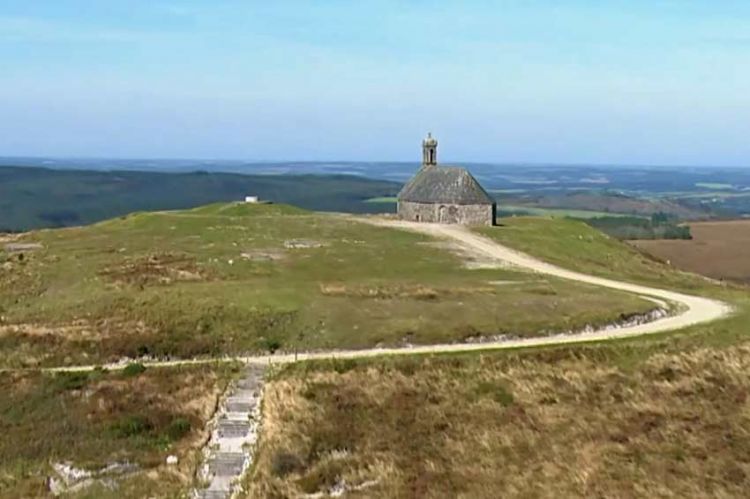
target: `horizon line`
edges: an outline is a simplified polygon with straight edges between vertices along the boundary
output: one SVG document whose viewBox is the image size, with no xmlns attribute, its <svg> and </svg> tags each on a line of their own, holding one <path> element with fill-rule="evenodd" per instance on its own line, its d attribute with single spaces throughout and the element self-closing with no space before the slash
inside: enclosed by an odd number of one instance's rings
<svg viewBox="0 0 750 499">
<path fill-rule="evenodd" d="M 322 159 L 315 160 L 303 159 L 248 159 L 215 157 L 211 158 L 193 157 L 140 157 L 136 156 L 124 157 L 90 156 L 54 156 L 0 155 L 0 161 L 14 160 L 37 161 L 59 160 L 64 161 L 119 161 L 186 162 L 212 162 L 243 163 L 249 165 L 287 164 L 294 163 L 316 165 L 329 163 L 334 164 L 393 164 L 416 165 L 420 164 L 420 160 L 368 160 Z M 652 168 L 667 169 L 671 168 L 742 169 L 749 169 L 750 165 L 704 164 L 625 163 L 545 162 L 513 161 L 476 161 L 448 160 L 441 165 L 467 164 L 493 166 L 562 167 L 637 168 Z M 24 165 L 0 164 L 0 167 L 37 167 L 54 169 L 53 165 Z"/>
</svg>

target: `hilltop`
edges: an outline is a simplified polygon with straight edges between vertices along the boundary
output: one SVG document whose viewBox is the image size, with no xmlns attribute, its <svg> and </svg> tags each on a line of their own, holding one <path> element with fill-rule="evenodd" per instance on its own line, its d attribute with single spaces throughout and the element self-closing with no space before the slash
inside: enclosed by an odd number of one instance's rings
<svg viewBox="0 0 750 499">
<path fill-rule="evenodd" d="M 631 294 L 472 261 L 428 236 L 369 224 L 348 216 L 317 213 L 282 204 L 219 203 L 188 210 L 138 213 L 84 227 L 36 231 L 20 235 L 8 246 L 33 249 L 0 253 L 2 265 L 0 272 L 0 347 L 6 365 L 50 365 L 112 362 L 124 357 L 186 358 L 314 349 L 333 349 L 476 341 L 504 336 L 517 337 L 565 332 L 611 323 L 652 310 L 656 305 Z"/>
</svg>

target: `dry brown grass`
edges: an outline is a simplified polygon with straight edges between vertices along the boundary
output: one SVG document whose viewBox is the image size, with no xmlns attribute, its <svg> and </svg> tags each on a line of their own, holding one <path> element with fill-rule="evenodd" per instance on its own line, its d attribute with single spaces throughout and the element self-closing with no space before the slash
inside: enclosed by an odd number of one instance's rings
<svg viewBox="0 0 750 499">
<path fill-rule="evenodd" d="M 474 294 L 494 294 L 498 289 L 491 286 L 486 286 L 438 288 L 416 284 L 348 285 L 342 283 L 320 283 L 320 292 L 325 296 L 382 299 L 391 299 L 398 298 L 424 300 L 433 300 L 443 298 L 466 296 Z"/>
<path fill-rule="evenodd" d="M 88 343 L 95 343 L 98 349 L 120 348 L 131 348 L 145 338 L 153 337 L 157 334 L 141 320 L 136 320 L 113 317 L 92 321 L 84 319 L 75 320 L 70 323 L 54 325 L 36 324 L 22 324 L 0 325 L 0 342 L 6 341 L 20 345 L 14 350 L 13 356 L 23 365 L 29 367 L 35 367 L 43 364 L 44 356 L 65 351 L 64 345 L 80 345 Z M 32 343 L 45 346 L 40 349 L 27 348 Z M 71 359 L 63 355 L 60 359 L 61 362 L 70 363 Z M 89 358 L 85 355 L 81 362 L 88 362 Z"/>
<path fill-rule="evenodd" d="M 623 362 L 605 348 L 564 349 L 519 354 L 389 360 L 294 367 L 266 386 L 264 434 L 256 469 L 248 481 L 249 497 L 292 497 L 326 490 L 338 483 L 376 483 L 358 493 L 363 497 L 746 497 L 750 478 L 750 345 L 717 349 L 696 349 L 683 353 L 657 353 L 644 360 Z"/>
<path fill-rule="evenodd" d="M 747 249 L 750 245 L 750 220 L 739 220 L 741 221 L 705 222 L 690 224 L 693 240 L 665 240 L 633 241 L 635 246 L 679 268 L 718 279 L 725 279 L 743 283 L 750 283 L 750 260 Z"/>
<path fill-rule="evenodd" d="M 164 252 L 133 258 L 127 258 L 116 265 L 107 267 L 98 273 L 118 284 L 126 284 L 140 286 L 167 284 L 178 281 L 201 281 L 209 278 L 209 273 L 197 264 L 195 258 L 191 256 L 172 252 Z"/>
<path fill-rule="evenodd" d="M 212 416 L 219 396 L 234 372 L 230 366 L 216 367 L 206 365 L 176 368 L 149 369 L 135 376 L 120 372 L 105 372 L 46 374 L 35 372 L 5 372 L 0 379 L 0 477 L 0 497 L 40 497 L 46 495 L 46 478 L 52 475 L 52 463 L 70 462 L 79 467 L 95 470 L 117 462 L 137 463 L 140 471 L 120 478 L 118 488 L 82 493 L 83 497 L 170 497 L 191 487 L 201 445 L 207 438 L 205 424 Z M 177 455 L 180 460 L 179 466 L 165 466 L 167 455 Z"/>
</svg>

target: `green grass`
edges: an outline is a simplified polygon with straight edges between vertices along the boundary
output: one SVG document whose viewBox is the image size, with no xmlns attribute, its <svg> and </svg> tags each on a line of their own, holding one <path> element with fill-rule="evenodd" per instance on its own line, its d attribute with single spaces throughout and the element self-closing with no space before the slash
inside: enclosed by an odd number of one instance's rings
<svg viewBox="0 0 750 499">
<path fill-rule="evenodd" d="M 45 249 L 24 254 L 0 254 L 0 351 L 5 365 L 51 365 L 113 361 L 125 356 L 186 357 L 302 349 L 358 348 L 385 345 L 444 343 L 494 335 L 532 336 L 602 324 L 652 308 L 653 304 L 626 294 L 505 269 L 466 269 L 461 258 L 433 244 L 426 236 L 355 222 L 345 217 L 317 214 L 282 205 L 223 204 L 179 212 L 138 213 L 87 227 L 31 232 L 19 240 L 40 242 Z"/>
<path fill-rule="evenodd" d="M 569 269 L 601 276 L 687 290 L 701 289 L 707 286 L 706 280 L 695 275 L 677 271 L 625 244 L 600 232 L 581 221 L 566 219 L 551 219 L 532 217 L 510 217 L 501 219 L 496 227 L 481 228 L 477 231 L 507 246 Z"/>
<path fill-rule="evenodd" d="M 695 184 L 696 187 L 701 188 L 715 190 L 729 190 L 734 188 L 733 184 L 720 183 L 700 182 Z"/>
<path fill-rule="evenodd" d="M 507 205 L 500 203 L 498 206 L 498 210 L 504 213 L 512 212 L 524 215 L 541 216 L 545 216 L 557 218 L 568 218 L 587 219 L 603 217 L 633 217 L 633 214 L 621 214 L 602 211 L 583 210 L 556 208 L 541 208 L 529 206 L 513 205 Z"/>
<path fill-rule="evenodd" d="M 211 216 L 240 217 L 253 216 L 251 217 L 266 216 L 297 215 L 308 215 L 312 213 L 307 210 L 286 204 L 262 203 L 251 203 L 236 202 L 232 203 L 215 203 L 198 207 L 191 209 L 171 212 L 171 214 L 180 215 L 202 215 Z"/>
<path fill-rule="evenodd" d="M 397 197 L 375 197 L 369 199 L 365 201 L 366 203 L 385 204 L 393 204 L 397 203 L 398 199 Z"/>
</svg>

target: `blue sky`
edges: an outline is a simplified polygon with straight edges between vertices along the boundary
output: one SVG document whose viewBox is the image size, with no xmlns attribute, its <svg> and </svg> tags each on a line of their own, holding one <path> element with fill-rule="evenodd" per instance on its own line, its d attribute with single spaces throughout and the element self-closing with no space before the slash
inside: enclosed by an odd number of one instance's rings
<svg viewBox="0 0 750 499">
<path fill-rule="evenodd" d="M 339 0 L 275 1 L 170 0 L 0 0 L 0 155 L 229 158 L 256 160 L 419 160 L 419 139 L 430 130 L 440 139 L 442 159 L 458 161 L 731 165 L 750 165 L 750 1 L 649 0 L 399 1 Z"/>
</svg>

